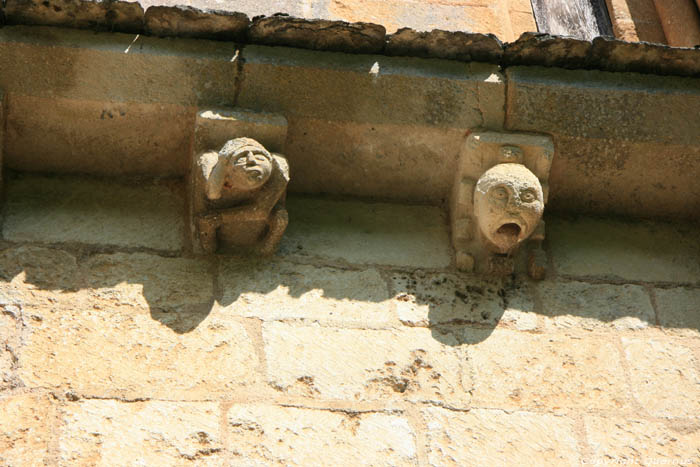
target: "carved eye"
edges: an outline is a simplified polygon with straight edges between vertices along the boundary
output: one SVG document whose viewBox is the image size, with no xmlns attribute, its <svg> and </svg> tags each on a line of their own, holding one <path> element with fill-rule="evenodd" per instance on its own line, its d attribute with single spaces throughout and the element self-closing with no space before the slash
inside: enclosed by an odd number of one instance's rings
<svg viewBox="0 0 700 467">
<path fill-rule="evenodd" d="M 527 190 L 522 191 L 520 196 L 522 201 L 528 203 L 535 201 L 537 197 L 536 193 L 532 190 L 529 189 Z"/>
<path fill-rule="evenodd" d="M 506 189 L 502 187 L 498 187 L 494 189 L 493 189 L 491 193 L 492 198 L 496 199 L 497 200 L 502 200 L 507 199 L 508 195 L 508 193 Z"/>
</svg>

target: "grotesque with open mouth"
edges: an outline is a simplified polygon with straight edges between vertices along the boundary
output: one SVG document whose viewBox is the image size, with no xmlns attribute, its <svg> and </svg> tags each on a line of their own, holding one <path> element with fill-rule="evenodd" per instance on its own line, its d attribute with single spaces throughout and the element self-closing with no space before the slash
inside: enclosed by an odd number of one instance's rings
<svg viewBox="0 0 700 467">
<path fill-rule="evenodd" d="M 488 248 L 495 253 L 504 254 L 512 252 L 518 245 L 532 234 L 541 219 L 544 208 L 542 187 L 537 177 L 523 165 L 512 163 L 503 163 L 495 166 L 485 172 L 479 179 L 475 187 L 474 200 L 474 210 L 481 233 L 485 239 Z"/>
</svg>

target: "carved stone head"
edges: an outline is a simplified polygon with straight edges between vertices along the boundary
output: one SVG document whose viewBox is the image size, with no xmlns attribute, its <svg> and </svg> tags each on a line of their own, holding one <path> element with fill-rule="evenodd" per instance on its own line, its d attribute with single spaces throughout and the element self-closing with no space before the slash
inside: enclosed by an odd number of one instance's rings
<svg viewBox="0 0 700 467">
<path fill-rule="evenodd" d="M 511 251 L 521 242 L 529 237 L 533 232 L 541 219 L 544 208 L 544 204 L 542 187 L 537 177 L 523 165 L 512 163 L 503 163 L 495 166 L 485 172 L 477 182 L 474 194 L 474 213 L 481 232 L 488 243 L 487 247 L 496 253 L 506 254 Z"/>
<path fill-rule="evenodd" d="M 271 176 L 273 169 L 272 156 L 261 144 L 251 138 L 236 138 L 227 142 L 218 152 L 218 159 L 207 182 L 206 190 L 208 199 L 218 199 L 237 194 L 256 190 L 264 185 Z"/>
</svg>

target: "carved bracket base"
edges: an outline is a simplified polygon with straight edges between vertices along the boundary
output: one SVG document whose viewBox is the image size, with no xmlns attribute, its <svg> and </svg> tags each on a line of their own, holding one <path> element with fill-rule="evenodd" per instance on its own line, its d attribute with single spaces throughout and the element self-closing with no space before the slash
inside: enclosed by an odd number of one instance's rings
<svg viewBox="0 0 700 467">
<path fill-rule="evenodd" d="M 548 179 L 554 150 L 552 140 L 550 136 L 516 133 L 488 132 L 472 132 L 467 139 L 461 153 L 451 199 L 450 211 L 452 238 L 457 266 L 460 270 L 495 275 L 511 274 L 523 251 L 527 256 L 525 263 L 530 276 L 536 279 L 542 279 L 546 272 L 546 256 L 541 248 L 545 233 L 544 222 L 541 218 L 548 196 Z"/>
<path fill-rule="evenodd" d="M 289 179 L 289 169 L 285 158 L 277 151 L 283 151 L 287 130 L 286 118 L 277 115 L 228 109 L 211 109 L 199 111 L 196 121 L 194 148 L 190 165 L 189 190 L 189 222 L 193 252 L 209 254 L 217 251 L 261 255 L 271 255 L 276 249 L 288 223 L 288 215 L 285 208 L 286 190 Z"/>
</svg>

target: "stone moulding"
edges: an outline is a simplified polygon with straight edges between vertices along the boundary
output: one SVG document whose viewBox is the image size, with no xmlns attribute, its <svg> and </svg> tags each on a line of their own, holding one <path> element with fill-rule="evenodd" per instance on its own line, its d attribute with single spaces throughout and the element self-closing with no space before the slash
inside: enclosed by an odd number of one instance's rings
<svg viewBox="0 0 700 467">
<path fill-rule="evenodd" d="M 276 115 L 228 109 L 207 109 L 198 111 L 195 127 L 195 138 L 191 161 L 188 187 L 189 195 L 189 222 L 192 248 L 195 253 L 210 254 L 219 251 L 248 254 L 269 255 L 275 251 L 288 223 L 288 216 L 285 207 L 286 190 L 289 179 L 289 170 L 285 157 L 275 151 L 282 151 L 287 131 L 286 118 Z"/>
<path fill-rule="evenodd" d="M 458 269 L 486 274 L 505 275 L 513 272 L 521 244 L 526 245 L 528 275 L 539 280 L 545 276 L 545 257 L 541 247 L 545 232 L 541 217 L 548 197 L 548 179 L 554 150 L 552 140 L 550 136 L 517 133 L 475 132 L 469 135 L 461 152 L 450 204 L 450 212 L 452 239 Z"/>
<path fill-rule="evenodd" d="M 700 76 L 700 49 L 669 46 L 642 42 L 629 42 L 607 37 L 599 37 L 589 41 L 534 32 L 523 33 L 515 42 L 504 44 L 493 35 L 436 29 L 428 32 L 404 28 L 387 35 L 384 26 L 368 23 L 353 23 L 323 19 L 296 18 L 286 15 L 261 16 L 250 19 L 245 13 L 226 10 L 199 9 L 187 6 L 151 6 L 145 12 L 138 2 L 115 0 L 6 0 L 4 5 L 0 0 L 0 25 L 42 25 L 166 36 L 222 40 L 350 53 L 394 55 L 466 61 L 480 61 L 498 64 L 504 68 L 517 65 L 559 67 L 570 69 L 593 69 L 684 76 Z"/>
</svg>

